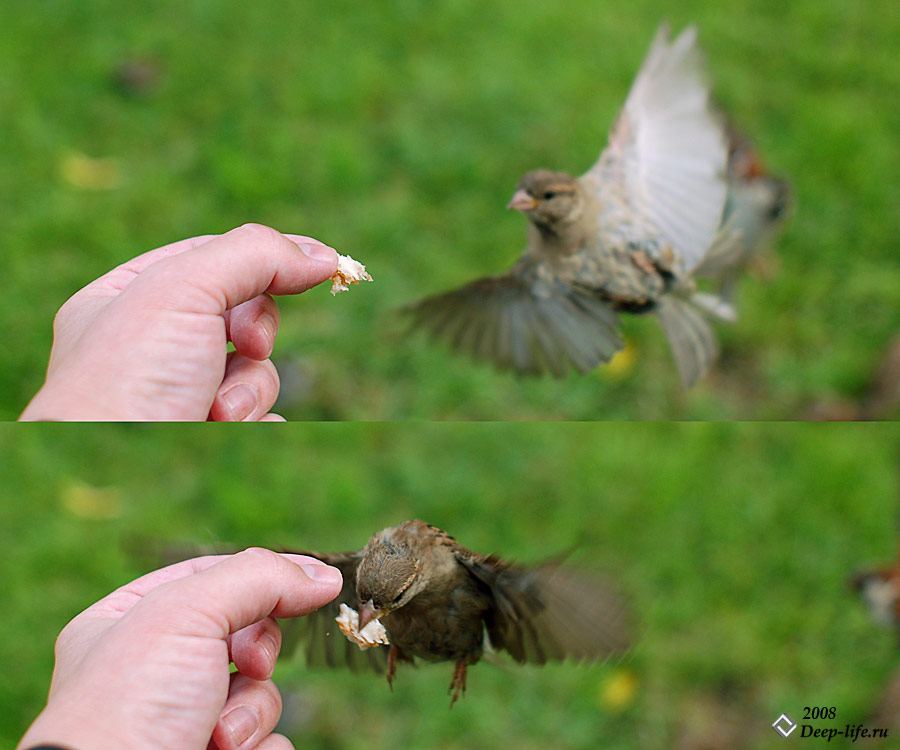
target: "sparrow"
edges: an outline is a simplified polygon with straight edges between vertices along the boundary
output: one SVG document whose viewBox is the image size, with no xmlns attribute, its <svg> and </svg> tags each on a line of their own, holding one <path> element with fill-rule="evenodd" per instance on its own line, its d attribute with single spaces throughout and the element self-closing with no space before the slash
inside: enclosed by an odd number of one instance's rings
<svg viewBox="0 0 900 750">
<path fill-rule="evenodd" d="M 855 573 L 849 580 L 850 585 L 861 598 L 871 617 L 877 624 L 892 629 L 900 638 L 900 557 L 891 563 Z M 889 677 L 864 722 L 869 726 L 896 728 L 900 719 L 900 669 L 896 669 Z"/>
<path fill-rule="evenodd" d="M 507 651 L 516 662 L 540 664 L 569 657 L 590 662 L 628 649 L 631 630 L 622 598 L 606 583 L 564 567 L 557 560 L 530 567 L 470 551 L 441 529 L 419 520 L 411 520 L 375 533 L 362 550 L 339 553 L 302 552 L 340 569 L 345 579 L 342 591 L 332 603 L 297 622 L 296 640 L 304 641 L 308 664 L 367 666 L 387 673 L 387 680 L 392 689 L 398 662 L 419 659 L 432 662 L 452 661 L 455 667 L 449 689 L 452 705 L 466 689 L 467 668 L 479 661 L 486 651 Z M 378 619 L 388 634 L 389 649 L 378 647 L 362 651 L 339 632 L 334 620 L 342 603 L 359 611 L 359 629 Z"/>
<path fill-rule="evenodd" d="M 856 573 L 850 580 L 850 584 L 853 589 L 860 597 L 867 608 L 873 620 L 884 626 L 896 628 L 900 636 L 900 561 L 893 564 L 863 571 Z"/>
<path fill-rule="evenodd" d="M 729 306 L 710 294 L 697 295 L 694 277 L 703 273 L 704 263 L 727 268 L 736 249 L 733 233 L 720 231 L 726 197 L 727 143 L 723 120 L 714 110 L 693 26 L 671 41 L 665 23 L 656 34 L 598 161 L 581 177 L 542 168 L 526 173 L 519 182 L 507 207 L 525 214 L 529 222 L 526 247 L 519 261 L 508 272 L 482 278 L 448 292 L 429 297 L 405 308 L 414 323 L 469 355 L 523 375 L 550 373 L 561 378 L 573 368 L 584 374 L 607 361 L 623 346 L 617 313 L 656 314 L 665 330 L 683 386 L 687 389 L 706 373 L 717 355 L 717 341 L 706 316 L 729 320 L 735 317 Z"/>
<path fill-rule="evenodd" d="M 892 565 L 863 571 L 856 574 L 850 579 L 850 585 L 863 601 L 873 620 L 879 624 L 900 629 L 900 564 L 896 563 Z"/>
<path fill-rule="evenodd" d="M 894 628 L 900 637 L 900 554 L 894 561 L 888 564 L 857 572 L 849 580 L 850 586 L 861 598 L 873 620 L 881 625 Z"/>
</svg>

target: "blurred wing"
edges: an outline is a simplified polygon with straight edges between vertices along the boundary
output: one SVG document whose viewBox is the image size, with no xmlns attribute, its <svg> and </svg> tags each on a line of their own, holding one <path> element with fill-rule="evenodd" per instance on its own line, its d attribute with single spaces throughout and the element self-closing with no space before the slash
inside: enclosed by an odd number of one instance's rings
<svg viewBox="0 0 900 750">
<path fill-rule="evenodd" d="M 662 24 L 637 76 L 605 150 L 598 161 L 582 179 L 598 192 L 602 205 L 617 205 L 624 199 L 628 211 L 651 236 L 658 234 L 680 254 L 688 272 L 701 260 L 716 234 L 721 218 L 726 192 L 724 177 L 727 153 L 723 127 L 711 109 L 701 55 L 696 45 L 696 29 L 690 26 L 670 44 L 667 25 Z"/>
<path fill-rule="evenodd" d="M 495 649 L 508 651 L 516 661 L 543 664 L 550 660 L 576 659 L 592 661 L 625 651 L 631 644 L 631 631 L 623 599 L 609 584 L 585 574 L 561 568 L 555 563 L 529 568 L 512 565 L 493 557 L 481 556 L 461 548 L 457 555 L 461 563 L 489 589 L 493 602 L 487 618 L 487 629 L 490 642 Z"/>
<path fill-rule="evenodd" d="M 608 360 L 624 345 L 618 330 L 616 312 L 593 291 L 556 280 L 547 280 L 521 266 L 509 273 L 477 280 L 457 289 L 425 299 L 406 309 L 416 326 L 424 327 L 435 337 L 442 338 L 455 348 L 477 359 L 487 361 L 502 369 L 511 369 L 521 374 L 542 374 L 548 371 L 560 378 L 573 368 L 585 374 Z"/>
<path fill-rule="evenodd" d="M 287 653 L 303 647 L 307 665 L 313 667 L 348 667 L 354 671 L 363 668 L 370 668 L 380 673 L 384 671 L 388 648 L 376 647 L 363 651 L 342 634 L 335 620 L 339 613 L 339 604 L 344 603 L 358 611 L 358 604 L 355 587 L 357 565 L 362 558 L 362 551 L 339 553 L 322 553 L 306 551 L 282 550 L 295 554 L 309 555 L 339 569 L 343 576 L 343 587 L 338 597 L 318 610 L 304 617 L 281 621 L 283 636 L 282 652 Z"/>
</svg>

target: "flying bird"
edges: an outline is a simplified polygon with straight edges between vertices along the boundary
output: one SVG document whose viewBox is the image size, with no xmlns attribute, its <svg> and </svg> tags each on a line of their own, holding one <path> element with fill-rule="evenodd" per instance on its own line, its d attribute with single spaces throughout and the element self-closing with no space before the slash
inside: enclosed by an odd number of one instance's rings
<svg viewBox="0 0 900 750">
<path fill-rule="evenodd" d="M 882 625 L 894 629 L 900 637 L 900 553 L 892 562 L 857 572 L 849 579 L 850 586 L 861 598 L 873 620 Z"/>
<path fill-rule="evenodd" d="M 452 291 L 429 297 L 407 308 L 413 322 L 467 354 L 521 374 L 551 373 L 561 378 L 573 368 L 585 374 L 608 360 L 624 346 L 618 323 L 618 313 L 655 314 L 665 330 L 683 386 L 690 387 L 708 371 L 717 354 L 717 341 L 707 318 L 734 319 L 731 307 L 711 294 L 696 294 L 694 277 L 702 274 L 704 264 L 719 269 L 730 266 L 736 249 L 733 234 L 721 226 L 726 196 L 727 141 L 723 121 L 712 107 L 695 28 L 689 27 L 671 42 L 666 24 L 657 32 L 599 160 L 581 177 L 542 168 L 523 175 L 507 207 L 524 213 L 529 222 L 526 247 L 519 261 L 507 272 L 479 279 Z"/>
<path fill-rule="evenodd" d="M 889 565 L 856 573 L 850 580 L 850 584 L 860 597 L 866 606 L 873 620 L 882 625 L 897 629 L 900 636 L 900 563 L 895 562 Z"/>
<path fill-rule="evenodd" d="M 891 562 L 872 568 L 856 572 L 849 580 L 850 585 L 860 597 L 865 605 L 872 620 L 882 626 L 892 630 L 900 638 L 900 555 Z M 896 728 L 900 722 L 900 669 L 895 669 L 886 682 L 865 720 L 867 726 Z"/>
<path fill-rule="evenodd" d="M 857 572 L 849 579 L 849 584 L 861 599 L 873 620 L 880 625 L 894 629 L 900 637 L 900 560 L 895 560 L 890 563 Z"/>
<path fill-rule="evenodd" d="M 386 673 L 392 687 L 398 661 L 451 661 L 456 663 L 450 687 L 452 705 L 466 688 L 467 668 L 479 661 L 486 650 L 507 651 L 515 661 L 540 664 L 568 658 L 591 661 L 627 650 L 631 632 L 624 602 L 608 583 L 563 566 L 557 561 L 528 567 L 466 549 L 447 533 L 420 520 L 411 520 L 375 533 L 362 550 L 340 553 L 302 552 L 341 569 L 345 583 L 339 596 L 320 610 L 296 621 L 296 637 L 305 643 L 308 664 L 367 666 Z M 383 625 L 390 646 L 362 650 L 340 633 L 334 622 L 342 603 L 358 611 L 360 630 L 377 620 Z"/>
</svg>

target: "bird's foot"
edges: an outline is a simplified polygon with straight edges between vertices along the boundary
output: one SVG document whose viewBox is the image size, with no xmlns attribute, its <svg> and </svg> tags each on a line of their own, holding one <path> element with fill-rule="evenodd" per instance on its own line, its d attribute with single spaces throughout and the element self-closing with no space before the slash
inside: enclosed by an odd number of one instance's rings
<svg viewBox="0 0 900 750">
<path fill-rule="evenodd" d="M 464 659 L 460 659 L 456 664 L 455 671 L 449 688 L 448 689 L 448 694 L 452 692 L 450 708 L 456 702 L 461 691 L 464 696 L 466 688 L 466 674 L 467 666 Z"/>
<path fill-rule="evenodd" d="M 397 646 L 391 645 L 388 653 L 387 674 L 387 679 L 391 691 L 393 691 L 393 680 L 396 673 L 396 664 L 401 652 Z"/>
</svg>

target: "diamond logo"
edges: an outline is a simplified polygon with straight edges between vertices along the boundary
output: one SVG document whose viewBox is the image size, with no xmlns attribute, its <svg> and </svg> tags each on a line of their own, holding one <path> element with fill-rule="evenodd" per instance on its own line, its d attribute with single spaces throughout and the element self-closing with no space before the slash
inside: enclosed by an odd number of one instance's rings
<svg viewBox="0 0 900 750">
<path fill-rule="evenodd" d="M 787 714 L 783 713 L 778 718 L 772 725 L 773 729 L 783 737 L 786 738 L 795 730 L 797 725 Z"/>
</svg>

